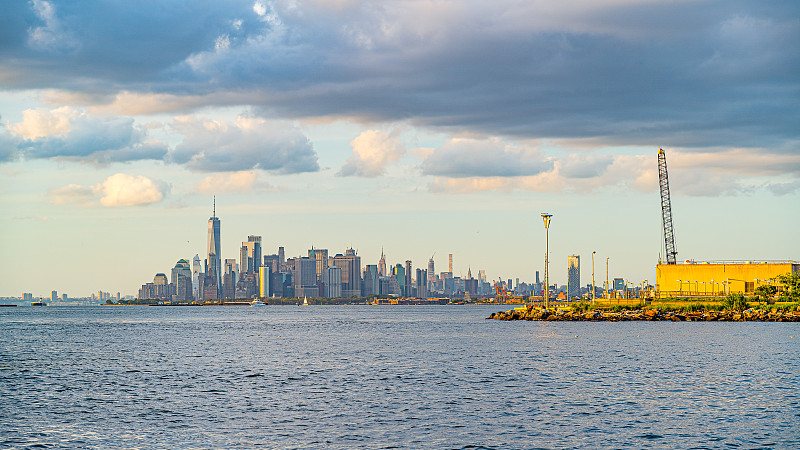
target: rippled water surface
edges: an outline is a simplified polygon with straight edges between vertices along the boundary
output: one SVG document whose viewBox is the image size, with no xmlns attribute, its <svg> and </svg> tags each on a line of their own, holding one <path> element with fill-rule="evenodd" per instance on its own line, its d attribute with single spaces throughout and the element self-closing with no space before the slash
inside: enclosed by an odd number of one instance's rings
<svg viewBox="0 0 800 450">
<path fill-rule="evenodd" d="M 600 448 L 800 448 L 800 324 L 768 323 L 685 323 L 657 322 L 590 323 L 504 322 L 483 320 L 498 306 L 294 307 L 194 307 L 0 308 L 0 447 L 283 448 Z"/>
</svg>

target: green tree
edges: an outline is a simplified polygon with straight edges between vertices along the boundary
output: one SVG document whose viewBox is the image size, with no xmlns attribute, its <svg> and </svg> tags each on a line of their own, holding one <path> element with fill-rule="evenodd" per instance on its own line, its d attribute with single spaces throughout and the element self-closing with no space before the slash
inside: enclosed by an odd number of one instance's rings
<svg viewBox="0 0 800 450">
<path fill-rule="evenodd" d="M 783 284 L 785 288 L 784 295 L 793 301 L 800 301 L 800 272 L 792 272 L 780 275 L 776 277 L 777 281 Z"/>
<path fill-rule="evenodd" d="M 755 298 L 760 301 L 761 299 L 765 300 L 769 304 L 775 304 L 775 295 L 777 292 L 777 287 L 773 285 L 760 285 L 755 290 Z"/>
<path fill-rule="evenodd" d="M 749 305 L 743 293 L 730 293 L 725 299 L 722 304 L 724 310 L 733 311 L 743 311 L 748 309 Z"/>
</svg>

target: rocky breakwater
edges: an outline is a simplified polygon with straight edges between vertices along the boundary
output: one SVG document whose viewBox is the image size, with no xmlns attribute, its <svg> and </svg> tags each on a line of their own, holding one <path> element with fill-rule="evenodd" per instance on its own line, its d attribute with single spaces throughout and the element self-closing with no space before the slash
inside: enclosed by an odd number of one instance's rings
<svg viewBox="0 0 800 450">
<path fill-rule="evenodd" d="M 800 311 L 789 312 L 780 310 L 750 309 L 743 311 L 705 311 L 685 312 L 663 311 L 656 309 L 642 309 L 621 311 L 617 312 L 600 310 L 582 311 L 573 311 L 569 309 L 556 309 L 532 308 L 517 308 L 509 311 L 493 313 L 487 319 L 510 321 L 511 320 L 548 321 L 679 321 L 727 321 L 736 322 L 753 321 L 776 322 L 800 322 Z"/>
</svg>

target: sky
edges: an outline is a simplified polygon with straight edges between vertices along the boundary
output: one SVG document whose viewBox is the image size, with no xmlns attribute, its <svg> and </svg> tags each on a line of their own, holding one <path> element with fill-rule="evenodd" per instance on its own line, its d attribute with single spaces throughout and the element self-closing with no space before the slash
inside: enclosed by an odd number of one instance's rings
<svg viewBox="0 0 800 450">
<path fill-rule="evenodd" d="M 488 278 L 531 280 L 544 268 L 545 232 L 540 213 L 553 213 L 549 236 L 551 282 L 566 283 L 567 255 L 581 254 L 582 284 L 591 283 L 593 250 L 597 283 L 609 276 L 652 282 L 662 243 L 657 157 L 659 145 L 666 151 L 678 260 L 800 260 L 800 34 L 800 3 L 793 1 L 657 1 L 651 0 L 533 1 L 407 0 L 378 2 L 353 0 L 143 1 L 138 2 L 10 0 L 0 17 L 0 296 L 48 295 L 52 289 L 78 298 L 100 290 L 132 295 L 158 272 L 168 273 L 177 260 L 204 254 L 213 195 L 221 225 L 222 258 L 234 258 L 249 234 L 262 235 L 265 255 L 284 245 L 288 257 L 303 255 L 313 246 L 335 254 L 354 247 L 365 264 L 377 264 L 382 248 L 390 265 L 409 259 L 423 269 L 433 255 L 437 272 L 447 270 L 447 254 L 453 253 L 455 275 L 485 270 Z"/>
</svg>

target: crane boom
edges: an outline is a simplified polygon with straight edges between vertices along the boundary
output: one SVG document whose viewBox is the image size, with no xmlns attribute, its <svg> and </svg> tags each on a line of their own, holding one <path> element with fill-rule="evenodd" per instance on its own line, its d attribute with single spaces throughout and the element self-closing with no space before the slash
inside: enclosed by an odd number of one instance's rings
<svg viewBox="0 0 800 450">
<path fill-rule="evenodd" d="M 666 259 L 666 264 L 676 264 L 677 254 L 672 220 L 670 194 L 665 152 L 659 146 L 658 157 L 659 181 L 660 187 L 661 203 Z"/>
</svg>

